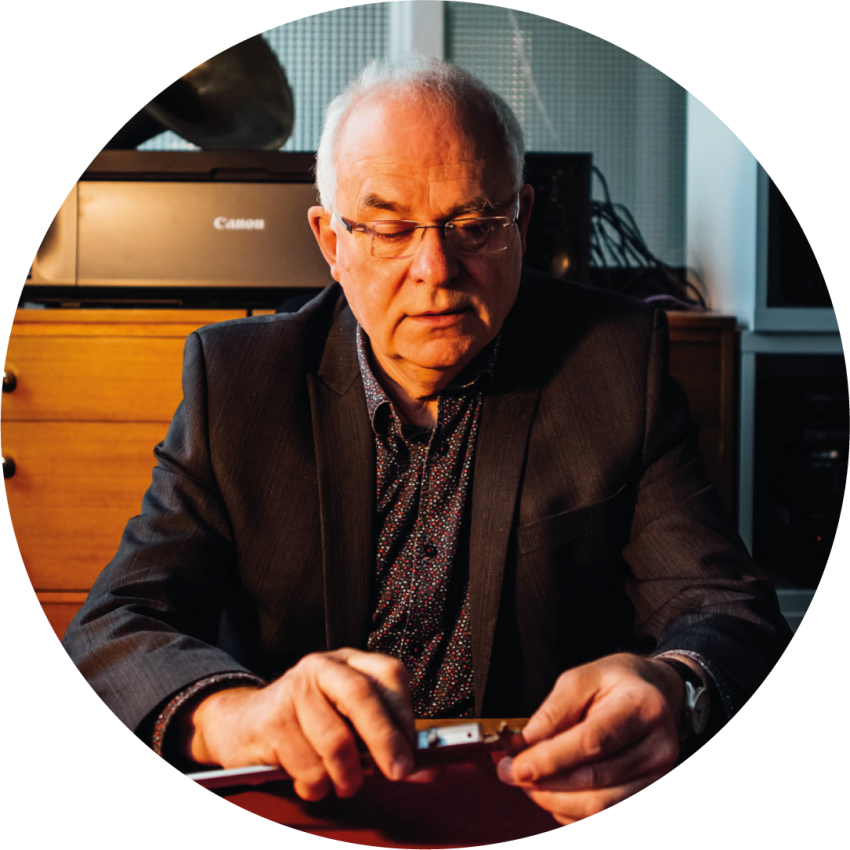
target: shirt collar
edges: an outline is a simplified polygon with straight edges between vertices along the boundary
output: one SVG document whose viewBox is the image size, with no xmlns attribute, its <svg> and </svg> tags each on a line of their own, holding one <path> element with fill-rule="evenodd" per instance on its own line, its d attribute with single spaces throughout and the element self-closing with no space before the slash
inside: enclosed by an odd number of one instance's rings
<svg viewBox="0 0 850 850">
<path fill-rule="evenodd" d="M 484 390 L 493 380 L 501 337 L 501 329 L 492 342 L 473 361 L 471 373 L 466 370 L 447 386 L 443 393 L 460 395 Z M 356 347 L 359 366 L 363 382 L 369 416 L 374 430 L 377 428 L 376 417 L 384 404 L 392 408 L 392 402 L 376 378 L 369 364 L 369 337 L 358 323 L 356 330 Z"/>
</svg>

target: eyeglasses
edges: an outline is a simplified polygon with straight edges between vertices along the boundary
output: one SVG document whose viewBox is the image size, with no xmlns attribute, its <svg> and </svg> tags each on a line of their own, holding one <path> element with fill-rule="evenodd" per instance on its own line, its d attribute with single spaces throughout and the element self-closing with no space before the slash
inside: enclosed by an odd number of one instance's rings
<svg viewBox="0 0 850 850">
<path fill-rule="evenodd" d="M 493 253 L 506 250 L 510 243 L 512 227 L 518 223 L 519 202 L 514 217 L 501 216 L 454 219 L 438 225 L 423 225 L 416 221 L 400 220 L 384 220 L 365 222 L 351 222 L 335 213 L 348 232 L 369 237 L 370 252 L 372 256 L 389 259 L 403 259 L 413 256 L 428 229 L 437 229 L 453 252 L 459 254 L 474 254 Z M 414 236 L 417 231 L 422 231 L 422 237 L 418 242 Z"/>
</svg>

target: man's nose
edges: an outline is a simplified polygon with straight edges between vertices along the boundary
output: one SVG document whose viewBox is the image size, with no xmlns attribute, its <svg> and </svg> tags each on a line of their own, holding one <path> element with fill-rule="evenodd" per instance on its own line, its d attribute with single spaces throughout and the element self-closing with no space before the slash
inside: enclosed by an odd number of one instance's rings
<svg viewBox="0 0 850 850">
<path fill-rule="evenodd" d="M 456 277 L 459 271 L 459 264 L 441 228 L 428 228 L 423 230 L 422 234 L 411 263 L 411 276 L 416 280 L 434 286 L 444 285 Z"/>
</svg>

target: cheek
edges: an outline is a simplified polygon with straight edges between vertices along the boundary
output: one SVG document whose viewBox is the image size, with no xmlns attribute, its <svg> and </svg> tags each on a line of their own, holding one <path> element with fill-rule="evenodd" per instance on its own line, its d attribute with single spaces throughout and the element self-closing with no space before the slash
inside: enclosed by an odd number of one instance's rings
<svg viewBox="0 0 850 850">
<path fill-rule="evenodd" d="M 373 340 L 378 341 L 390 336 L 397 321 L 394 309 L 394 290 L 391 284 L 374 274 L 355 274 L 353 269 L 342 276 L 341 283 L 350 307 L 358 321 Z"/>
<path fill-rule="evenodd" d="M 474 276 L 478 282 L 479 301 L 480 307 L 479 316 L 488 325 L 501 325 L 512 307 L 518 292 L 521 271 L 518 264 L 499 267 L 488 262 L 486 266 L 482 266 Z"/>
<path fill-rule="evenodd" d="M 365 327 L 365 317 L 369 312 L 369 305 L 372 298 L 369 288 L 368 276 L 362 273 L 362 261 L 358 262 L 359 257 L 353 256 L 347 251 L 340 251 L 338 266 L 338 279 L 342 287 L 349 305 L 358 320 Z"/>
</svg>

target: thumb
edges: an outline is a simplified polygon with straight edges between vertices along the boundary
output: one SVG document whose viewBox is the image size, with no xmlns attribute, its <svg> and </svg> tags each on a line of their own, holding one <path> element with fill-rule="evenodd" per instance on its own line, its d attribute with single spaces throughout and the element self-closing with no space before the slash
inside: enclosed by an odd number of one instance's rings
<svg viewBox="0 0 850 850">
<path fill-rule="evenodd" d="M 588 677 L 581 674 L 582 667 L 562 673 L 553 689 L 522 730 L 522 735 L 526 742 L 530 746 L 542 740 L 549 739 L 580 722 L 592 702 L 597 689 L 589 686 Z"/>
</svg>

